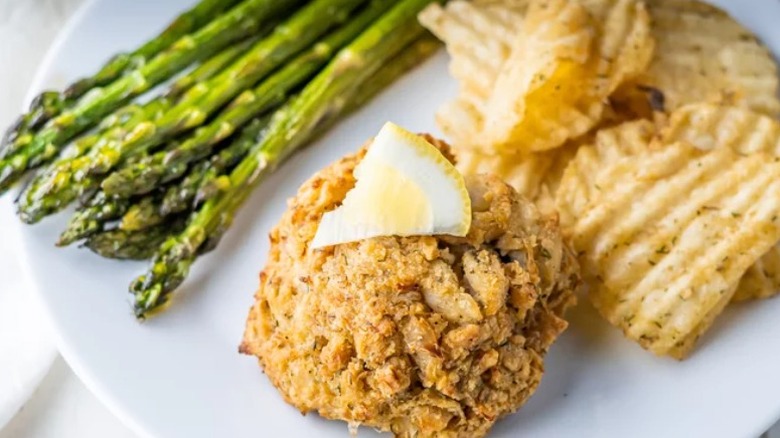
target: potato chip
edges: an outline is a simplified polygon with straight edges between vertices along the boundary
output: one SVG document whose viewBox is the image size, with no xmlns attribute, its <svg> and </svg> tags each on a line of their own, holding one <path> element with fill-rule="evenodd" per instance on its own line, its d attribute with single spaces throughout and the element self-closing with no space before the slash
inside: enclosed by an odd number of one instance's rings
<svg viewBox="0 0 780 438">
<path fill-rule="evenodd" d="M 744 108 L 714 104 L 690 104 L 682 107 L 671 114 L 668 124 L 663 130 L 662 136 L 665 142 L 683 141 L 704 150 L 708 150 L 717 147 L 729 147 L 742 154 L 748 154 L 758 152 L 765 152 L 780 157 L 780 122 L 770 117 Z"/>
<path fill-rule="evenodd" d="M 460 149 L 456 151 L 458 169 L 465 174 L 487 173 L 496 175 L 512 186 L 516 191 L 528 199 L 536 203 L 538 208 L 545 214 L 551 214 L 555 212 L 554 201 L 554 194 L 559 184 L 567 165 L 574 157 L 580 145 L 592 143 L 593 138 L 591 134 L 569 142 L 561 148 L 543 152 L 524 154 L 510 154 L 488 155 L 476 150 Z"/>
<path fill-rule="evenodd" d="M 511 53 L 513 42 L 520 31 L 529 0 L 485 0 L 469 1 L 457 0 L 448 2 L 445 7 L 437 3 L 432 4 L 419 14 L 419 22 L 446 44 L 447 51 L 451 54 L 450 72 L 460 85 L 462 92 L 484 101 L 489 96 L 500 70 Z"/>
<path fill-rule="evenodd" d="M 765 254 L 753 265 L 748 270 L 741 280 L 732 301 L 740 301 L 769 298 L 777 295 L 780 291 L 780 247 L 777 245 Z"/>
<path fill-rule="evenodd" d="M 668 126 L 663 131 L 663 139 L 667 142 L 684 141 L 705 151 L 716 147 L 728 147 L 742 154 L 765 152 L 780 158 L 780 122 L 769 117 L 744 108 L 711 104 L 692 104 L 684 106 L 672 113 Z M 776 246 L 747 271 L 737 288 L 734 300 L 760 299 L 774 296 L 780 293 L 780 248 Z"/>
<path fill-rule="evenodd" d="M 646 72 L 617 92 L 613 99 L 618 105 L 630 108 L 640 116 L 649 117 L 654 110 L 671 112 L 687 103 L 717 101 L 745 107 L 773 116 L 780 114 L 780 102 L 777 97 L 778 87 L 778 76 L 777 67 L 769 52 L 750 31 L 742 26 L 722 10 L 695 0 L 656 0 L 647 2 L 653 21 L 653 36 L 657 42 L 652 62 Z"/>
<path fill-rule="evenodd" d="M 659 135 L 662 142 L 669 143 L 684 141 L 703 150 L 708 150 L 717 146 L 728 147 L 741 154 L 764 152 L 780 156 L 780 124 L 769 117 L 741 108 L 709 104 L 690 104 L 682 107 L 673 113 L 668 124 Z M 656 134 L 655 124 L 645 120 L 639 120 L 599 131 L 593 148 L 582 150 L 572 165 L 571 175 L 564 179 L 566 186 L 558 194 L 562 206 L 561 219 L 564 224 L 573 222 L 571 205 L 576 212 L 581 204 L 591 202 L 598 194 L 587 176 L 596 174 L 604 162 L 614 161 L 626 155 L 637 155 L 647 151 Z M 740 282 L 733 300 L 738 301 L 771 297 L 780 293 L 780 248 L 774 247 L 750 268 Z"/>
<path fill-rule="evenodd" d="M 590 294 L 595 306 L 614 325 L 622 329 L 626 336 L 657 354 L 683 358 L 688 354 L 697 340 L 734 295 L 738 281 L 748 269 L 780 239 L 780 162 L 766 152 L 742 155 L 727 147 L 704 151 L 684 143 L 649 145 L 644 152 L 615 159 L 608 156 L 609 148 L 581 147 L 575 162 L 589 153 L 584 168 L 573 164 L 567 169 L 559 191 L 558 206 L 565 211 L 570 222 L 567 229 L 591 287 Z M 573 195 L 564 193 L 572 186 L 571 177 L 591 182 L 595 202 L 567 203 Z"/>
<path fill-rule="evenodd" d="M 469 1 L 457 0 L 449 2 L 444 6 L 433 3 L 419 14 L 420 22 L 446 44 L 446 48 L 450 55 L 450 72 L 459 84 L 459 95 L 456 100 L 444 106 L 437 114 L 437 123 L 456 149 L 473 148 L 481 123 L 484 104 L 490 95 L 499 73 L 510 54 L 515 40 L 520 31 L 529 0 L 483 0 Z"/>
<path fill-rule="evenodd" d="M 527 13 L 520 36 L 499 76 L 483 112 L 482 147 L 487 150 L 531 152 L 552 149 L 587 132 L 599 123 L 603 113 L 606 99 L 620 84 L 640 74 L 650 61 L 653 45 L 650 35 L 650 19 L 643 3 L 632 0 L 589 0 L 575 1 L 557 0 L 532 2 Z"/>
<path fill-rule="evenodd" d="M 570 161 L 559 180 L 560 184 L 555 191 L 561 224 L 566 227 L 573 225 L 579 215 L 589 203 L 594 202 L 599 196 L 599 187 L 594 184 L 592 179 L 604 166 L 630 155 L 636 155 L 647 151 L 655 134 L 656 128 L 652 122 L 645 120 L 637 120 L 597 131 L 593 146 L 582 147 L 577 150 L 576 158 Z"/>
<path fill-rule="evenodd" d="M 481 130 L 488 154 L 495 150 L 506 152 L 531 152 L 545 149 L 549 147 L 531 147 L 522 143 L 524 139 L 520 133 L 527 126 L 537 130 L 525 133 L 532 138 L 526 141 L 543 141 L 546 145 L 548 136 L 559 132 L 554 125 L 563 115 L 568 120 L 583 126 L 583 120 L 598 116 L 598 105 L 589 105 L 585 108 L 574 108 L 574 103 L 580 100 L 584 87 L 577 80 L 587 78 L 586 62 L 591 58 L 591 47 L 596 36 L 596 24 L 584 6 L 578 2 L 562 0 L 548 2 L 536 1 L 531 3 L 520 33 L 509 58 L 501 70 L 483 111 L 484 125 Z M 543 116 L 550 122 L 545 126 L 536 126 L 532 121 Z M 557 138 L 558 146 L 567 138 Z M 559 108 L 565 114 L 552 114 Z"/>
<path fill-rule="evenodd" d="M 605 99 L 620 83 L 639 74 L 649 62 L 652 52 L 648 14 L 643 3 L 632 0 L 582 0 L 576 1 L 485 0 L 472 3 L 460 1 L 450 2 L 446 6 L 432 5 L 420 15 L 421 22 L 444 41 L 452 58 L 450 70 L 461 86 L 456 101 L 444 106 L 437 115 L 438 124 L 456 147 L 481 148 L 484 154 L 529 152 L 552 149 L 591 130 L 602 117 Z"/>
</svg>

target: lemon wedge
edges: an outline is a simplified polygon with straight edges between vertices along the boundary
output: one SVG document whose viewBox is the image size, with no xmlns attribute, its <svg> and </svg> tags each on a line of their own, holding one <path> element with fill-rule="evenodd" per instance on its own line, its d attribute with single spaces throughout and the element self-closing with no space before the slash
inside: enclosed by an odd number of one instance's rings
<svg viewBox="0 0 780 438">
<path fill-rule="evenodd" d="M 468 233 L 471 223 L 471 203 L 463 177 L 438 149 L 422 138 L 392 123 L 387 123 L 375 138 L 362 161 L 354 170 L 356 181 L 355 187 L 348 192 L 341 206 L 323 215 L 316 234 L 310 246 L 315 248 L 351 242 L 379 236 L 394 236 L 445 235 L 464 236 Z"/>
</svg>

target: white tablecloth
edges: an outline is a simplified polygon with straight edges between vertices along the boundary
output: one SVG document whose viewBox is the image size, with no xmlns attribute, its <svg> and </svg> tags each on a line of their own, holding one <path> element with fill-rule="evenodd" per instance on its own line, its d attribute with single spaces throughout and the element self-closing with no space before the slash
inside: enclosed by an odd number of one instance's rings
<svg viewBox="0 0 780 438">
<path fill-rule="evenodd" d="M 62 359 L 56 359 L 48 374 L 30 400 L 21 411 L 0 433 L 0 438 L 128 438 L 136 436 L 120 423 L 82 384 Z M 18 113 L 33 75 L 45 52 L 66 20 L 84 0 L 0 0 L 0 80 L 0 127 L 5 128 Z M 12 276 L 19 275 L 18 262 L 13 255 L 3 250 L 3 240 L 7 237 L 0 228 L 0 276 L 7 285 L 24 285 L 23 279 Z M 35 313 L 28 309 L 31 305 L 25 300 L 24 306 L 14 307 L 14 317 L 21 321 Z M 4 293 L 8 293 L 7 289 L 0 289 L 0 307 L 11 301 L 4 301 Z M 769 436 L 780 438 L 780 427 L 776 426 Z M 5 352 L 0 350 L 0 360 L 8 360 Z M 0 308 L 0 319 L 4 316 Z"/>
</svg>

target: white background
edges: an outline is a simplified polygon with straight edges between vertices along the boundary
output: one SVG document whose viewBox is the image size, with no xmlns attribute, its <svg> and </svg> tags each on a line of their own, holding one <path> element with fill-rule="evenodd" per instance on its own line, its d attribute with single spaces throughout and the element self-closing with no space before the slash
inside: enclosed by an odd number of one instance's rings
<svg viewBox="0 0 780 438">
<path fill-rule="evenodd" d="M 45 52 L 65 22 L 84 0 L 0 0 L 0 127 L 4 128 L 14 119 L 22 105 L 27 88 Z M 81 438 L 102 437 L 122 438 L 135 436 L 120 423 L 89 392 L 61 359 L 57 359 L 41 386 L 22 410 L 0 433 L 0 438 L 50 437 L 63 438 L 77 437 Z M 0 273 L 3 285 L 25 284 L 16 277 L 21 273 L 14 255 L 3 251 L 0 240 Z M 0 306 L 4 303 L 5 294 L 26 292 L 0 286 Z M 780 428 L 776 427 L 770 436 L 780 438 Z M 24 318 L 26 309 L 20 308 L 17 317 Z M 0 360 L 14 360 L 7 357 L 0 350 Z"/>
</svg>

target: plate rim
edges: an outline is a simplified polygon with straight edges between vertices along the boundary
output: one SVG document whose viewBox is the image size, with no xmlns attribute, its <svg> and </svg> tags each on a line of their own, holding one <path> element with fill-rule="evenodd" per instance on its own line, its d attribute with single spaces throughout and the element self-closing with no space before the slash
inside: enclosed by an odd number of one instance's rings
<svg viewBox="0 0 780 438">
<path fill-rule="evenodd" d="M 31 267 L 29 260 L 29 249 L 24 239 L 19 239 L 19 254 L 23 273 L 29 280 L 30 288 L 36 302 L 39 306 L 42 314 L 51 329 L 53 339 L 59 353 L 77 377 L 98 400 L 124 425 L 134 433 L 142 437 L 152 437 L 153 435 L 127 412 L 120 407 L 121 403 L 114 397 L 108 389 L 93 376 L 88 367 L 74 350 L 72 345 L 62 335 L 63 331 L 60 326 L 49 301 L 41 291 L 41 286 Z M 59 51 L 80 23 L 84 21 L 89 12 L 102 0 L 86 0 L 72 13 L 55 37 L 38 66 L 29 87 L 26 92 L 20 111 L 26 112 L 31 101 L 44 89 L 43 84 Z M 19 220 L 12 220 L 16 227 L 16 231 L 20 234 L 27 232 L 24 225 Z"/>
</svg>

